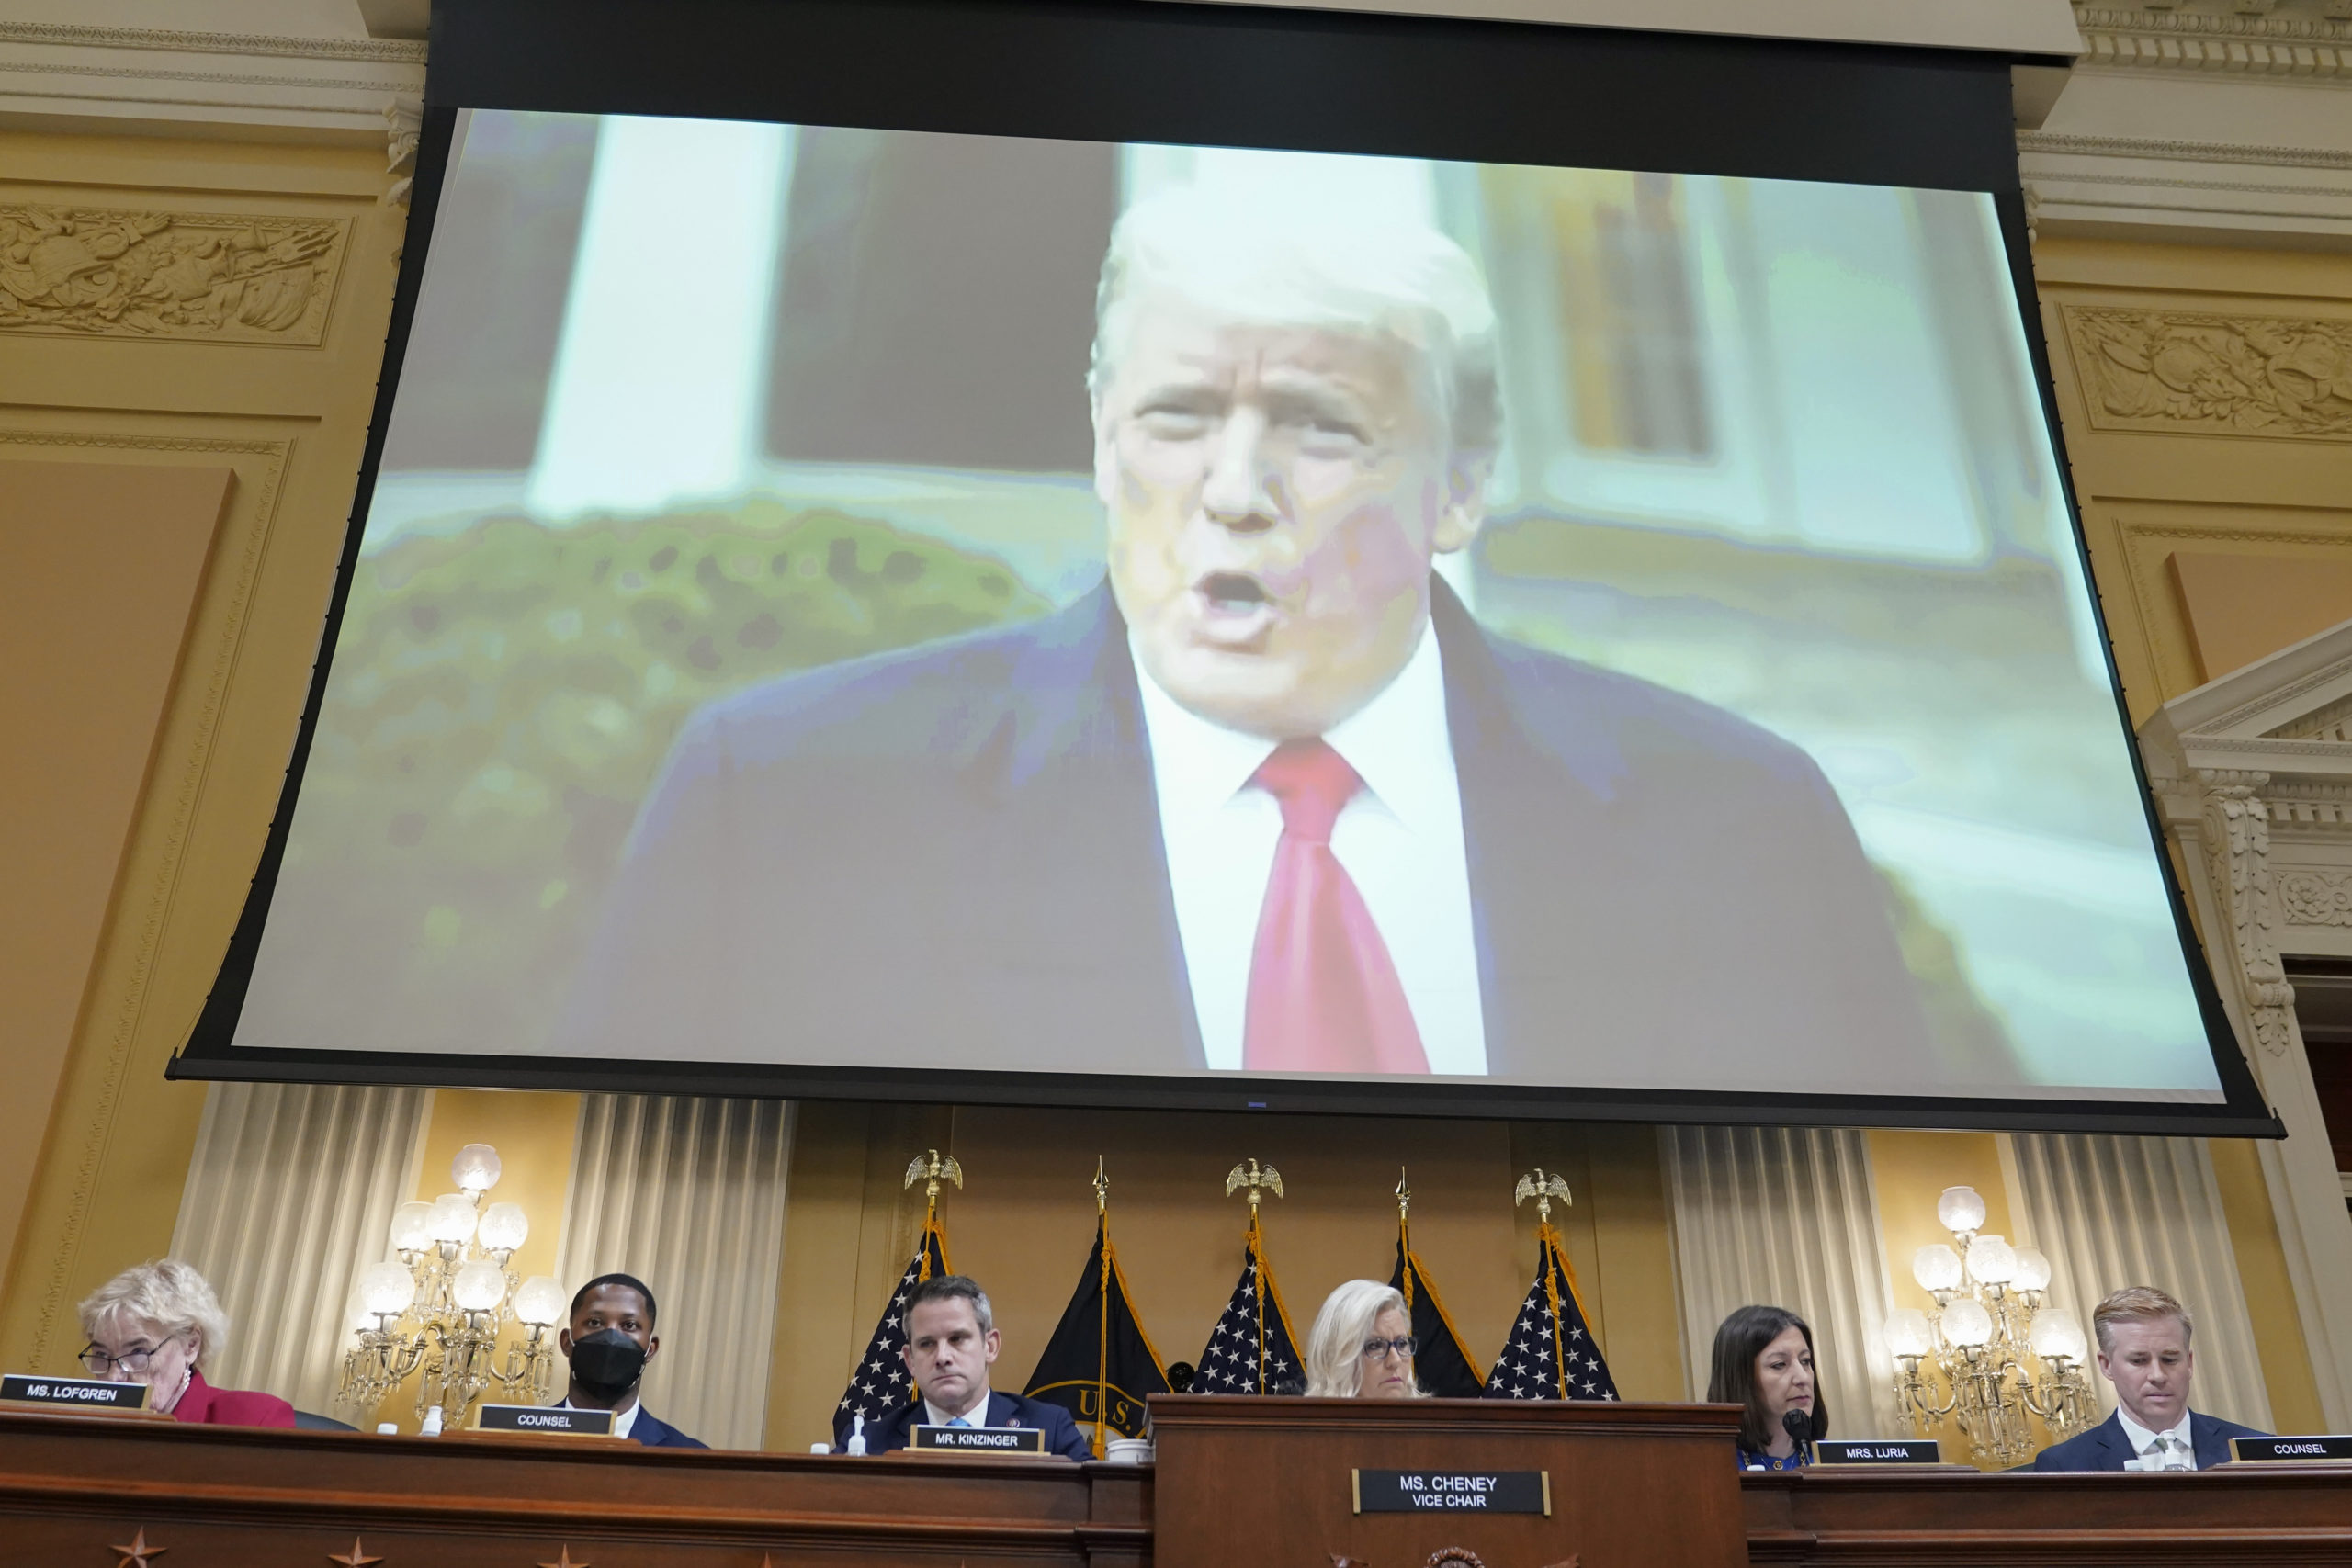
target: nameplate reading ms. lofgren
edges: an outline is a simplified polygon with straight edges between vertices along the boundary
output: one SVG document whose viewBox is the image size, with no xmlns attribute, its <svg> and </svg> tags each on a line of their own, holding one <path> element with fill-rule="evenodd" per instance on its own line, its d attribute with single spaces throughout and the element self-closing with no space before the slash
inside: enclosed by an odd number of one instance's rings
<svg viewBox="0 0 2352 1568">
<path fill-rule="evenodd" d="M 2314 1435 L 2311 1436 L 2243 1437 L 2231 1439 L 2233 1458 L 2240 1461 L 2352 1461 L 2352 1435 Z"/>
<path fill-rule="evenodd" d="M 613 1411 L 491 1404 L 478 1406 L 472 1425 L 476 1430 L 581 1437 L 612 1437 L 615 1419 Z"/>
<path fill-rule="evenodd" d="M 1941 1462 L 1939 1444 L 1937 1439 L 1820 1439 L 1815 1445 L 1815 1458 L 1820 1464 L 1936 1464 Z"/>
<path fill-rule="evenodd" d="M 1045 1452 L 1042 1429 L 1021 1427 L 967 1427 L 916 1425 L 910 1429 L 911 1449 L 946 1451 L 1041 1455 Z"/>
<path fill-rule="evenodd" d="M 1548 1471 L 1358 1470 L 1352 1471 L 1354 1507 L 1357 1514 L 1388 1512 L 1472 1512 L 1551 1515 Z"/>
<path fill-rule="evenodd" d="M 144 1409 L 149 1391 L 144 1383 L 17 1374 L 0 1375 L 0 1400 L 33 1403 L 69 1408 L 136 1411 Z"/>
</svg>

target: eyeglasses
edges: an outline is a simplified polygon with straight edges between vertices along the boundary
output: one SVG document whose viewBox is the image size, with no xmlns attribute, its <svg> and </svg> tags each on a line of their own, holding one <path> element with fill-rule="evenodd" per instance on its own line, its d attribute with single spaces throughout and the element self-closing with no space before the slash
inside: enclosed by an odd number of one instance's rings
<svg viewBox="0 0 2352 1568">
<path fill-rule="evenodd" d="M 1373 1339 L 1366 1341 L 1361 1349 L 1361 1356 L 1366 1362 L 1374 1362 L 1384 1359 L 1392 1350 L 1401 1359 L 1410 1360 L 1417 1350 L 1417 1339 L 1409 1336 L 1391 1340 Z"/>
<path fill-rule="evenodd" d="M 146 1373 L 150 1369 L 152 1358 L 160 1351 L 143 1348 L 130 1350 L 120 1356 L 113 1356 L 93 1345 L 85 1348 L 79 1358 L 83 1366 L 95 1376 L 106 1377 L 110 1368 L 118 1366 L 134 1376 Z"/>
</svg>

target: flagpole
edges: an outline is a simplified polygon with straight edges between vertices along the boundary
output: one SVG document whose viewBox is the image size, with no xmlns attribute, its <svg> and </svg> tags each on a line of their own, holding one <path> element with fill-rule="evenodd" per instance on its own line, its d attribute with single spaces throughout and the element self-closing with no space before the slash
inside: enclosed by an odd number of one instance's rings
<svg viewBox="0 0 2352 1568">
<path fill-rule="evenodd" d="M 1574 1201 L 1566 1179 L 1555 1173 L 1548 1176 L 1539 1166 L 1531 1174 L 1521 1178 L 1515 1190 L 1514 1207 L 1530 1197 L 1537 1198 L 1539 1212 L 1539 1241 L 1546 1300 L 1553 1329 L 1553 1354 L 1560 1400 L 1568 1399 L 1566 1368 L 1567 1353 L 1558 1291 L 1558 1236 L 1550 1221 L 1551 1200 L 1556 1196 L 1566 1204 Z"/>
<path fill-rule="evenodd" d="M 1261 1190 L 1270 1189 L 1277 1198 L 1284 1195 L 1280 1173 L 1271 1165 L 1261 1166 L 1254 1156 L 1244 1165 L 1237 1164 L 1227 1175 L 1225 1190 L 1228 1197 L 1246 1186 L 1250 1209 L 1250 1220 L 1246 1241 L 1253 1285 L 1254 1316 L 1257 1332 L 1258 1393 L 1267 1393 L 1267 1365 L 1265 1319 L 1265 1281 L 1259 1213 Z"/>
<path fill-rule="evenodd" d="M 1414 1289 L 1414 1271 L 1409 1246 L 1408 1216 L 1411 1196 L 1404 1168 L 1400 1166 L 1400 1179 L 1394 1190 L 1397 1202 L 1399 1220 L 1399 1251 L 1402 1289 L 1409 1327 Z"/>
<path fill-rule="evenodd" d="M 1107 1227 L 1107 1200 L 1108 1181 L 1102 1156 L 1098 1154 L 1098 1170 L 1091 1183 L 1098 1200 L 1098 1239 L 1101 1259 L 1101 1326 L 1098 1337 L 1097 1413 L 1092 1448 L 1093 1456 L 1098 1460 L 1106 1457 L 1108 1306 L 1112 1279 L 1112 1259 Z"/>
<path fill-rule="evenodd" d="M 922 1258 L 918 1280 L 927 1280 L 931 1276 L 931 1242 L 937 1233 L 937 1202 L 943 1180 L 951 1181 L 960 1190 L 965 1182 L 959 1163 L 951 1156 L 943 1157 L 937 1149 L 933 1148 L 911 1161 L 901 1186 L 910 1190 L 918 1179 L 925 1180 L 926 1213 L 917 1245 Z"/>
</svg>

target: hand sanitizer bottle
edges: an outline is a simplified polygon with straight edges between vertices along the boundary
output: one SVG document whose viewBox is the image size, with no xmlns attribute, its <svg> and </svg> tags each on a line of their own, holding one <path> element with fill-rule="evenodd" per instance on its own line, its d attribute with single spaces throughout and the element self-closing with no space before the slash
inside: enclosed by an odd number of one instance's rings
<svg viewBox="0 0 2352 1568">
<path fill-rule="evenodd" d="M 863 1434 L 865 1418 L 862 1413 L 854 1416 L 854 1428 L 844 1446 L 844 1452 L 850 1455 L 862 1456 L 867 1453 L 866 1442 Z"/>
<path fill-rule="evenodd" d="M 418 1435 L 424 1437 L 436 1437 L 442 1435 L 444 1428 L 444 1408 L 436 1404 L 428 1408 Z"/>
</svg>

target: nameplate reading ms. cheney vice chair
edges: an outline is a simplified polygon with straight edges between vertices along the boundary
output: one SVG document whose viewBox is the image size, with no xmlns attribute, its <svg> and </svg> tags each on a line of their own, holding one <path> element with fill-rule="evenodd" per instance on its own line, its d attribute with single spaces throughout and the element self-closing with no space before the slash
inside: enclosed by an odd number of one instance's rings
<svg viewBox="0 0 2352 1568">
<path fill-rule="evenodd" d="M 1437 1399 L 1373 1400 L 1154 1395 L 1148 1403 L 1156 1451 L 1154 1568 L 1227 1568 L 1238 1561 L 1281 1568 L 1322 1568 L 1336 1557 L 1372 1568 L 1419 1568 L 1440 1556 L 1485 1568 L 1547 1568 L 1570 1559 L 1657 1568 L 1746 1568 L 1748 1559 L 1738 1472 L 1733 1455 L 1740 1413 L 1736 1406 Z M 1359 1478 L 1412 1476 L 1446 1478 L 1450 1493 L 1532 1502 L 1524 1510 L 1488 1506 L 1359 1507 Z"/>
</svg>

